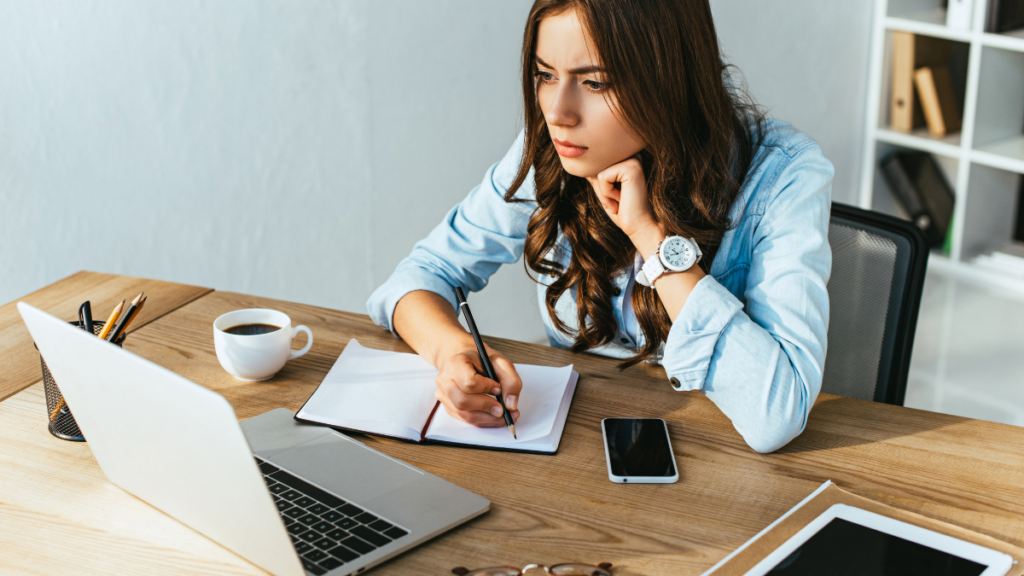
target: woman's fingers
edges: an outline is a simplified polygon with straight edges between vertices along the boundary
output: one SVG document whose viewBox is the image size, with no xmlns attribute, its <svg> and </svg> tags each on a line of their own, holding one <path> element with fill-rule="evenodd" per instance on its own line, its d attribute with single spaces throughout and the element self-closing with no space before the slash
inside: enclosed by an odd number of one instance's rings
<svg viewBox="0 0 1024 576">
<path fill-rule="evenodd" d="M 501 406 L 492 395 L 498 386 L 496 382 L 477 373 L 477 368 L 468 354 L 459 354 L 451 358 L 436 378 L 437 387 L 436 396 L 451 416 L 468 423 L 478 426 L 499 426 L 504 425 Z M 507 386 L 518 394 L 521 387 L 518 377 L 508 378 Z M 494 352 L 492 362 L 496 359 L 503 365 L 499 374 L 508 371 L 508 361 Z M 518 419 L 519 413 L 510 406 L 509 409 L 514 420 Z M 503 386 L 507 377 L 499 376 Z"/>
<path fill-rule="evenodd" d="M 522 388 L 522 382 L 512 363 L 502 355 L 495 353 L 489 353 L 493 367 L 501 384 L 501 388 L 500 392 L 503 396 L 506 407 L 510 410 L 515 410 L 517 407 Z"/>
</svg>

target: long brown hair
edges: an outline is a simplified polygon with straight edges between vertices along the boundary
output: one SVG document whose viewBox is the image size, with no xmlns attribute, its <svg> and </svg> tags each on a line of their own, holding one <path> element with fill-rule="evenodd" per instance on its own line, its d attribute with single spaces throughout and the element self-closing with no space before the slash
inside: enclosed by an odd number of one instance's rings
<svg viewBox="0 0 1024 576">
<path fill-rule="evenodd" d="M 557 330 L 576 338 L 571 350 L 579 352 L 603 345 L 615 338 L 616 322 L 612 306 L 613 277 L 633 264 L 635 249 L 627 236 L 608 217 L 586 179 L 571 175 L 563 169 L 552 143 L 536 95 L 535 54 L 538 23 L 545 17 L 573 9 L 588 31 L 618 102 L 618 113 L 647 146 L 639 155 L 646 177 L 650 205 L 655 218 L 669 234 L 695 238 L 704 255 L 700 265 L 708 272 L 729 223 L 728 215 L 763 137 L 764 116 L 746 97 L 728 84 L 708 0 L 535 0 L 526 25 L 522 53 L 522 80 L 525 120 L 525 148 L 517 174 L 504 199 L 511 202 L 533 168 L 537 207 L 529 222 L 524 252 L 527 269 L 556 277 L 546 290 L 546 306 Z M 668 335 L 672 323 L 654 289 L 636 284 L 631 296 L 635 314 L 645 337 L 645 346 L 622 365 L 627 367 L 655 355 Z M 575 285 L 578 328 L 575 332 L 554 311 L 558 298 Z M 572 247 L 571 261 L 565 268 L 547 257 L 555 245 L 560 229 Z"/>
</svg>

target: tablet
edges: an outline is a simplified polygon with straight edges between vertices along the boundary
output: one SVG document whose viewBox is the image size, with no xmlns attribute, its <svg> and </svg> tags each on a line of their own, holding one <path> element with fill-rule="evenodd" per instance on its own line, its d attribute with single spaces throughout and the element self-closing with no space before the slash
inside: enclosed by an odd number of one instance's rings
<svg viewBox="0 0 1024 576">
<path fill-rule="evenodd" d="M 828 574 L 838 576 L 926 575 L 931 576 L 1004 576 L 1014 561 L 1006 554 L 868 511 L 842 504 L 832 506 L 747 572 L 746 576 L 795 576 Z"/>
</svg>

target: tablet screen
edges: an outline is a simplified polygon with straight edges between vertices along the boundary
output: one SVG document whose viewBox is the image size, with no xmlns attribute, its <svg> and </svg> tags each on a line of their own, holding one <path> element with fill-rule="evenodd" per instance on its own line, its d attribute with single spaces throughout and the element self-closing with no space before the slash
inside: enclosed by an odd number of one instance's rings
<svg viewBox="0 0 1024 576">
<path fill-rule="evenodd" d="M 772 575 L 799 576 L 818 576 L 824 574 L 832 576 L 887 576 L 891 575 L 952 576 L 979 576 L 987 567 L 975 562 L 839 518 L 834 518 L 794 552 L 767 573 Z"/>
</svg>

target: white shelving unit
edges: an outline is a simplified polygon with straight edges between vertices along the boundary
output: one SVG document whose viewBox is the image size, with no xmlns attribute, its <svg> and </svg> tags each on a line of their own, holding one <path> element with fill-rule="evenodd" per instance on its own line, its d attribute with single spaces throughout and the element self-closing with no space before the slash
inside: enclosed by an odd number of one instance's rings
<svg viewBox="0 0 1024 576">
<path fill-rule="evenodd" d="M 926 151 L 935 156 L 954 189 L 956 206 L 953 217 L 950 255 L 934 250 L 929 259 L 929 268 L 938 272 L 992 285 L 1024 294 L 1024 280 L 986 270 L 971 263 L 973 258 L 1011 240 L 1016 213 L 1019 180 L 1024 172 L 1024 31 L 996 34 L 984 32 L 989 0 L 974 0 L 972 24 L 968 31 L 948 28 L 943 0 L 876 0 L 868 88 L 867 121 L 859 207 L 907 217 L 892 198 L 879 170 L 879 160 L 892 151 L 902 149 Z M 939 139 L 930 136 L 925 128 L 906 133 L 890 130 L 891 35 L 896 30 L 958 42 L 968 47 L 962 131 Z"/>
</svg>

